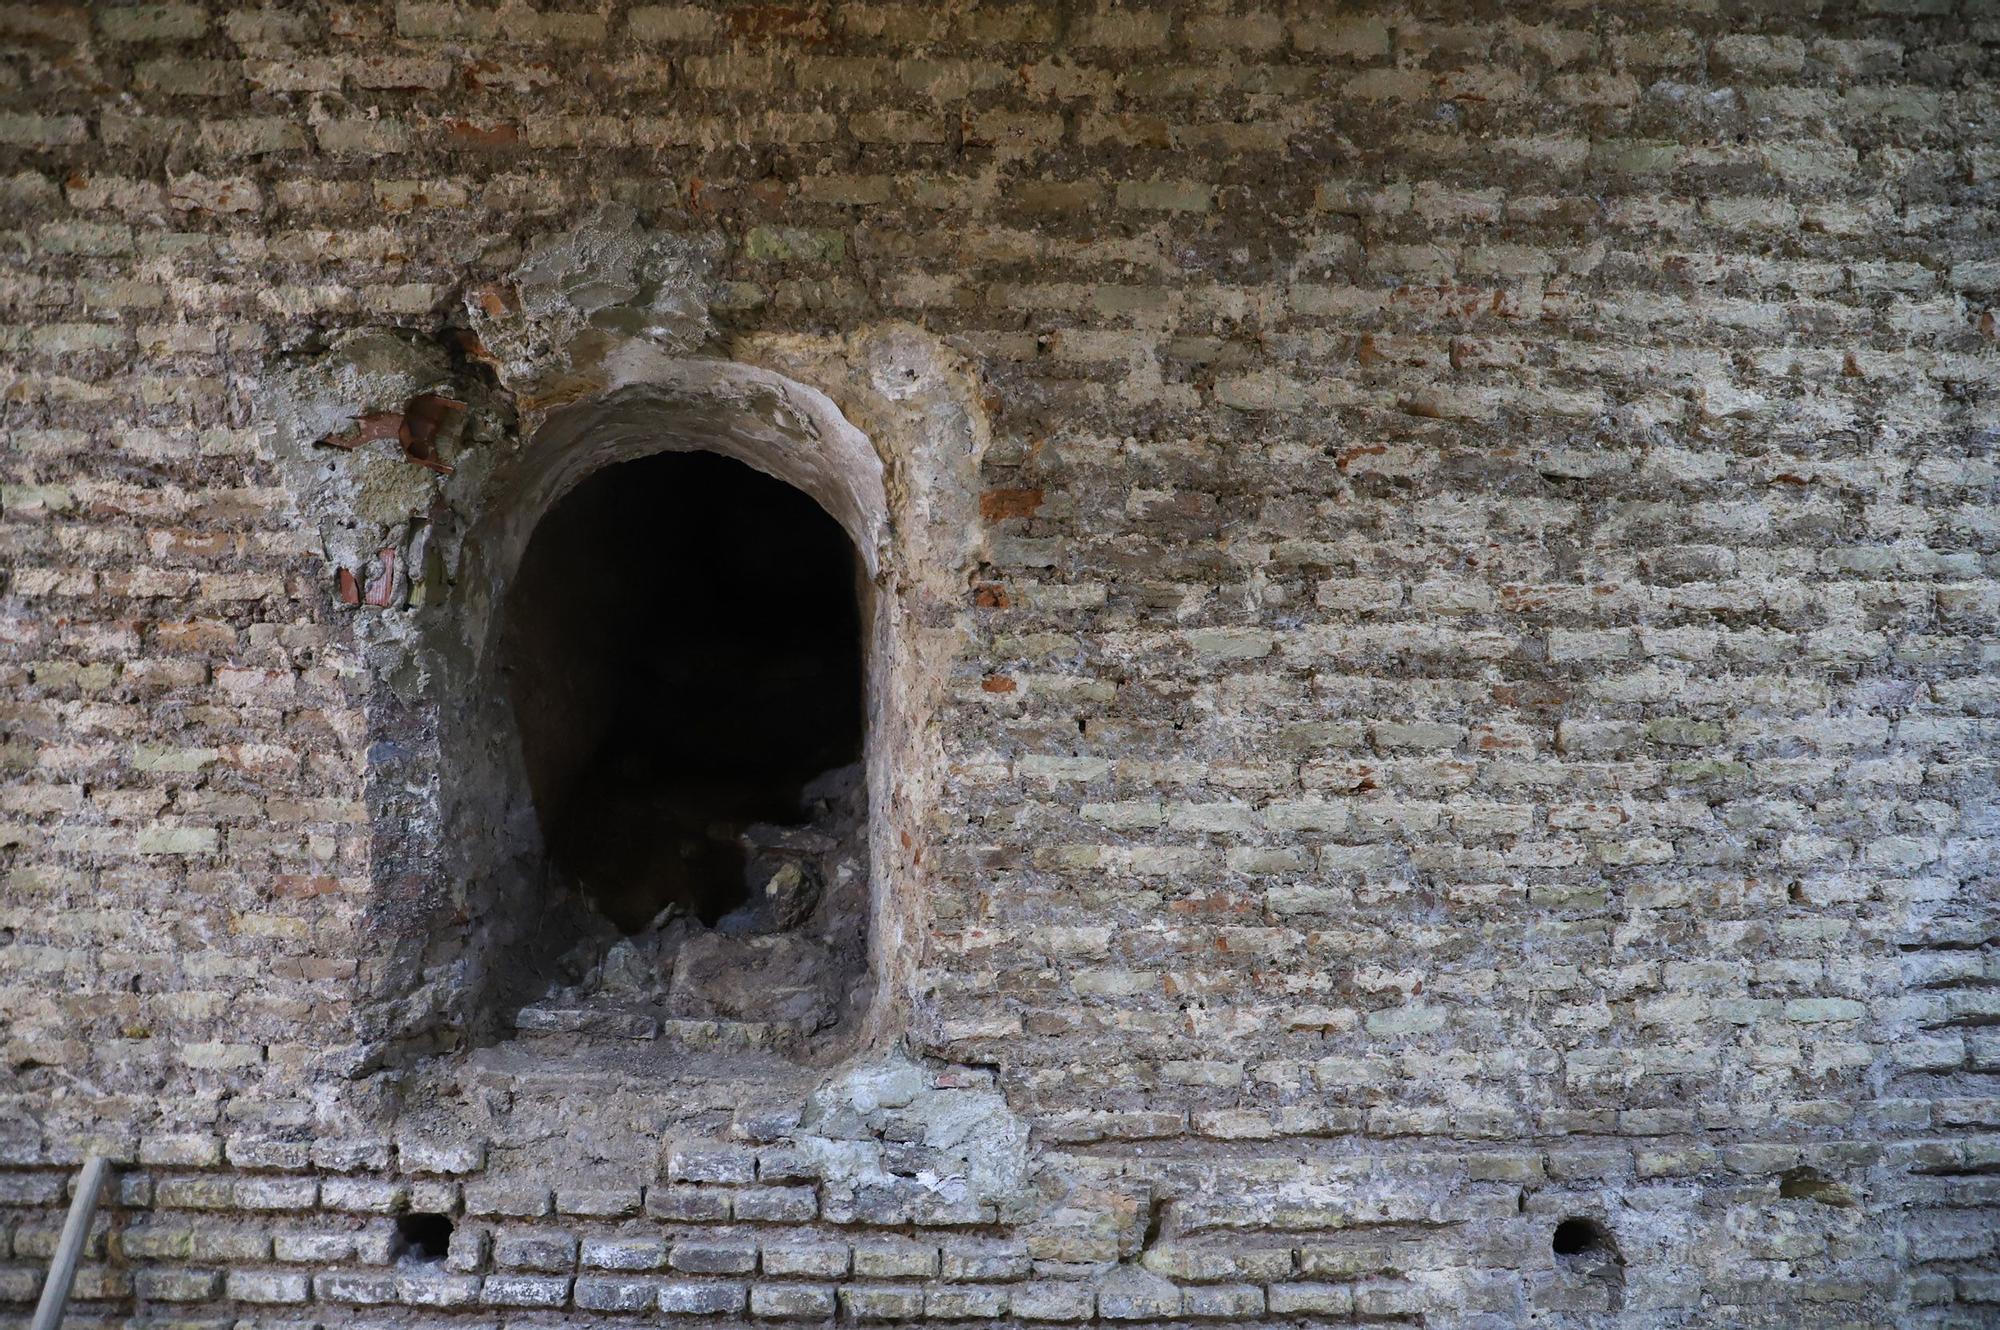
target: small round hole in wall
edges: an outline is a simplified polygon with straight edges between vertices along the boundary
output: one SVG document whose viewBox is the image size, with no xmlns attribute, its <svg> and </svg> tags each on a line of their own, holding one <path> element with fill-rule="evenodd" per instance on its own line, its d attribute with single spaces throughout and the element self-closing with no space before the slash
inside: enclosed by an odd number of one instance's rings
<svg viewBox="0 0 2000 1330">
<path fill-rule="evenodd" d="M 1553 1252 L 1557 1257 L 1583 1261 L 1606 1259 L 1616 1262 L 1621 1261 L 1615 1243 L 1609 1230 L 1596 1220 L 1582 1217 L 1568 1217 L 1559 1222 L 1554 1231 L 1551 1242 Z"/>
<path fill-rule="evenodd" d="M 442 1261 L 447 1254 L 453 1229 L 452 1221 L 444 1215 L 435 1213 L 409 1213 L 397 1217 L 398 1256 L 406 1256 L 419 1261 Z"/>
</svg>

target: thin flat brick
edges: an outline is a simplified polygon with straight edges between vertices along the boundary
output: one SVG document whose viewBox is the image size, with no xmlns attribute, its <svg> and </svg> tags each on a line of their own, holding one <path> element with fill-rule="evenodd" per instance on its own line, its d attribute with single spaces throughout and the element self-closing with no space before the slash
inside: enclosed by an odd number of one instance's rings
<svg viewBox="0 0 2000 1330">
<path fill-rule="evenodd" d="M 551 1213 L 551 1189 L 536 1186 L 494 1183 L 470 1183 L 463 1188 L 463 1203 L 467 1214 L 477 1216 L 539 1217 Z"/>
<path fill-rule="evenodd" d="M 575 1266 L 578 1253 L 578 1239 L 571 1234 L 530 1230 L 526 1231 L 505 1231 L 495 1234 L 492 1243 L 492 1258 L 495 1264 L 504 1268 L 546 1271 L 567 1271 Z"/>
<path fill-rule="evenodd" d="M 757 1249 L 754 1245 L 698 1238 L 685 1238 L 674 1242 L 669 1257 L 669 1265 L 676 1271 L 698 1274 L 745 1274 L 755 1269 L 757 1261 Z"/>
<path fill-rule="evenodd" d="M 252 1210 L 310 1210 L 317 1204 L 319 1185 L 313 1178 L 247 1178 L 236 1183 L 234 1190 L 235 1203 L 242 1208 Z"/>
<path fill-rule="evenodd" d="M 133 1290 L 137 1296 L 151 1301 L 172 1302 L 203 1302 L 214 1298 L 222 1287 L 222 1274 L 211 1270 L 155 1269 L 133 1271 Z"/>
<path fill-rule="evenodd" d="M 230 1271 L 225 1278 L 225 1296 L 236 1301 L 272 1305 L 302 1304 L 309 1301 L 311 1293 L 310 1277 L 303 1273 L 259 1272 L 255 1271 Z"/>
<path fill-rule="evenodd" d="M 137 4 L 100 10 L 95 17 L 100 35 L 113 42 L 183 42 L 201 37 L 208 29 L 208 16 L 202 7 L 189 4 Z"/>
<path fill-rule="evenodd" d="M 328 1210 L 375 1214 L 390 1214 L 405 1209 L 410 1192 L 405 1184 L 358 1178 L 329 1178 L 320 1184 L 321 1206 Z"/>
<path fill-rule="evenodd" d="M 653 1306 L 660 1289 L 657 1281 L 645 1279 L 626 1279 L 585 1276 L 574 1280 L 573 1297 L 578 1309 L 601 1311 L 630 1312 L 645 1310 Z"/>
<path fill-rule="evenodd" d="M 471 1305 L 479 1296 L 482 1281 L 478 1276 L 437 1273 L 400 1273 L 395 1278 L 395 1294 L 398 1302 L 410 1306 L 438 1308 L 456 1308 Z"/>
<path fill-rule="evenodd" d="M 352 1271 L 321 1272 L 313 1276 L 313 1288 L 320 1302 L 370 1306 L 390 1304 L 397 1300 L 397 1280 L 393 1274 Z"/>
<path fill-rule="evenodd" d="M 703 1281 L 699 1282 L 668 1282 L 658 1287 L 658 1304 L 661 1311 L 669 1316 L 692 1315 L 741 1315 L 746 1305 L 748 1293 L 746 1285 L 722 1281 Z"/>
<path fill-rule="evenodd" d="M 554 1209 L 560 1214 L 599 1218 L 617 1218 L 640 1214 L 644 1195 L 639 1187 L 626 1189 L 557 1189 Z"/>
<path fill-rule="evenodd" d="M 825 1320 L 834 1314 L 836 1307 L 836 1290 L 830 1286 L 787 1284 L 768 1285 L 758 1284 L 749 1289 L 749 1305 L 751 1314 L 758 1318 L 781 1320 Z"/>
<path fill-rule="evenodd" d="M 480 1290 L 480 1300 L 484 1305 L 527 1308 L 561 1308 L 568 1301 L 571 1284 L 570 1279 L 558 1277 L 492 1274 L 485 1277 Z"/>
<path fill-rule="evenodd" d="M 850 1267 L 850 1250 L 843 1243 L 807 1243 L 792 1245 L 765 1245 L 761 1248 L 760 1265 L 764 1275 L 827 1278 L 838 1278 L 846 1275 Z"/>
<path fill-rule="evenodd" d="M 649 1237 L 607 1237 L 603 1238 L 585 1238 L 581 1245 L 580 1262 L 585 1267 L 618 1271 L 654 1270 L 666 1266 L 668 1245 L 665 1239 Z"/>
</svg>

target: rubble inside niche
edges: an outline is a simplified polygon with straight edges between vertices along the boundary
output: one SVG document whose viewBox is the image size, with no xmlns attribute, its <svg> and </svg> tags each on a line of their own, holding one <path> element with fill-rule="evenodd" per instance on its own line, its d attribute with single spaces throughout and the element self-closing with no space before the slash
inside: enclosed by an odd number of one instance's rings
<svg viewBox="0 0 2000 1330">
<path fill-rule="evenodd" d="M 868 859 L 864 771 L 858 762 L 823 773 L 801 791 L 806 820 L 792 825 L 714 823 L 709 836 L 729 840 L 742 857 L 745 897 L 710 925 L 684 903 L 670 904 L 638 931 L 622 935 L 604 914 L 593 912 L 597 927 L 563 956 L 548 992 L 516 1013 L 516 1030 L 523 1038 L 677 1040 L 796 1051 L 866 1007 L 869 972 L 867 959 Z M 601 885 L 584 880 L 575 885 L 586 896 Z"/>
</svg>

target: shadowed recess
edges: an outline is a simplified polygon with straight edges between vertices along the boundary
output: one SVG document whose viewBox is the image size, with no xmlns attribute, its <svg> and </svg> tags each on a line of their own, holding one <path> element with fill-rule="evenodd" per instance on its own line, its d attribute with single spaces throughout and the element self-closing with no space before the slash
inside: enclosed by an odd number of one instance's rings
<svg viewBox="0 0 2000 1330">
<path fill-rule="evenodd" d="M 400 1257 L 421 1262 L 436 1262 L 446 1259 L 454 1229 L 452 1221 L 444 1214 L 419 1212 L 399 1215 L 396 1220 L 396 1249 Z"/>
<path fill-rule="evenodd" d="M 518 720 L 532 793 L 553 864 L 623 931 L 635 933 L 672 905 L 712 924 L 744 903 L 747 892 L 741 834 L 751 823 L 795 823 L 802 813 L 801 791 L 816 776 L 860 760 L 864 723 L 857 563 L 847 534 L 810 497 L 735 460 L 700 452 L 658 454 L 598 471 L 561 500 L 535 530 L 508 596 L 502 644 L 507 690 Z"/>
<path fill-rule="evenodd" d="M 1557 1257 L 1585 1260 L 1598 1259 L 1622 1264 L 1616 1245 L 1608 1229 L 1595 1220 L 1582 1217 L 1570 1217 L 1562 1220 L 1553 1231 L 1550 1246 Z"/>
</svg>

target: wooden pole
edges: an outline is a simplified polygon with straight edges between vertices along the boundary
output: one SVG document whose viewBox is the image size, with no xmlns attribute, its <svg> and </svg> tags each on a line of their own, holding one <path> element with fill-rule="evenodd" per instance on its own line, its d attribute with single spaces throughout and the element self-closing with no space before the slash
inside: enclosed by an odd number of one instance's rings
<svg viewBox="0 0 2000 1330">
<path fill-rule="evenodd" d="M 109 1160 L 99 1156 L 91 1156 L 86 1160 L 31 1323 L 30 1330 L 56 1330 L 62 1319 L 78 1267 L 82 1260 L 94 1214 L 110 1170 Z"/>
</svg>

